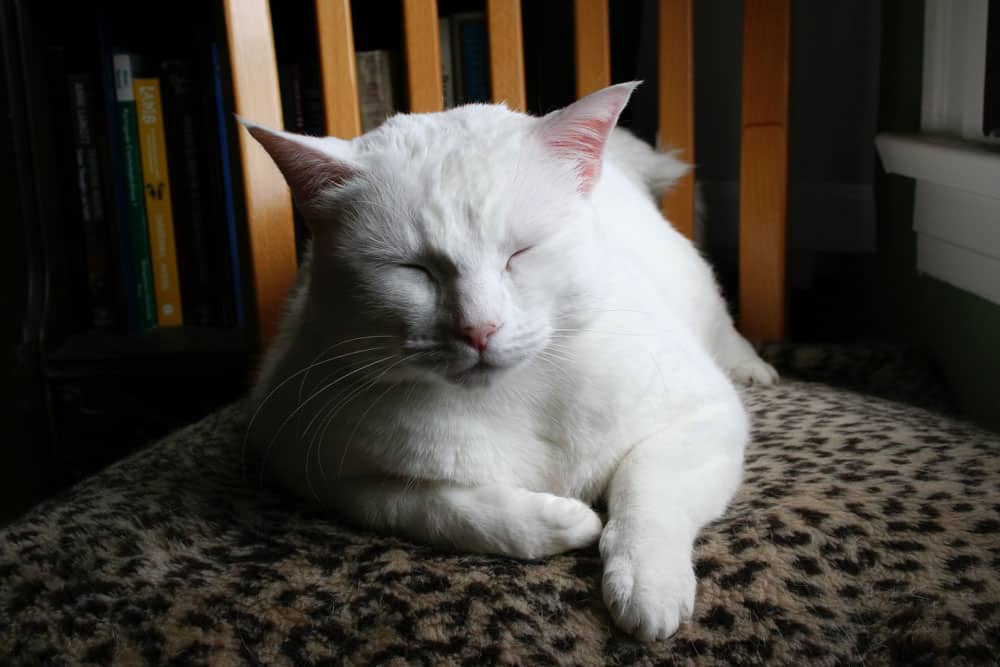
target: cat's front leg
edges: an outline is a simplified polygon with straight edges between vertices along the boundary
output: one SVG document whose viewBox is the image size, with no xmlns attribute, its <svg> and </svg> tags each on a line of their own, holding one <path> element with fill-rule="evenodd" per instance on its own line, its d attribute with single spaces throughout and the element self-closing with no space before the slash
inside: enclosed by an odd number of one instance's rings
<svg viewBox="0 0 1000 667">
<path fill-rule="evenodd" d="M 762 359 L 754 348 L 736 329 L 727 315 L 724 321 L 718 324 L 713 338 L 710 343 L 712 352 L 719 364 L 734 382 L 743 385 L 771 385 L 778 381 L 779 375 L 775 368 Z"/>
<path fill-rule="evenodd" d="M 721 515 L 739 484 L 746 430 L 741 408 L 707 411 L 680 419 L 665 431 L 636 445 L 619 465 L 608 487 L 608 519 L 599 544 L 604 563 L 603 596 L 616 625 L 645 641 L 668 638 L 694 611 L 696 583 L 692 562 L 693 542 L 702 525 Z"/>
<path fill-rule="evenodd" d="M 576 499 L 504 485 L 464 486 L 446 482 L 409 481 L 381 478 L 365 478 L 338 481 L 330 499 L 339 511 L 358 522 L 371 527 L 405 535 L 417 541 L 469 551 L 498 554 L 525 559 L 536 559 L 593 544 L 601 533 L 602 520 L 588 505 Z"/>
</svg>

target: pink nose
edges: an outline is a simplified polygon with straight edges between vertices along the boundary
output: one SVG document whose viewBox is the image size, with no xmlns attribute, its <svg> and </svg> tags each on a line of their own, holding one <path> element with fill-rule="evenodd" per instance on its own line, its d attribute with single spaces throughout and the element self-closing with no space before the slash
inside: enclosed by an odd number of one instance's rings
<svg viewBox="0 0 1000 667">
<path fill-rule="evenodd" d="M 463 326 L 461 330 L 464 338 L 467 343 L 480 351 L 485 350 L 488 344 L 489 338 L 497 331 L 497 327 L 493 322 L 469 326 Z"/>
</svg>

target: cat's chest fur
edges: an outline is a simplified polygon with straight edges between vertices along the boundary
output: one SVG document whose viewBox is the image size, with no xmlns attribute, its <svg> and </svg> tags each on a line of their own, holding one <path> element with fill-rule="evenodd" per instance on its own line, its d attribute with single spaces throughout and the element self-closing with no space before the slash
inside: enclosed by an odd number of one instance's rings
<svg viewBox="0 0 1000 667">
<path fill-rule="evenodd" d="M 466 485 L 498 483 L 592 500 L 599 498 L 616 463 L 630 445 L 656 429 L 666 419 L 669 400 L 661 373 L 662 355 L 651 349 L 648 355 L 635 355 L 636 341 L 608 339 L 607 333 L 580 337 L 564 353 L 588 360 L 583 364 L 555 366 L 536 365 L 513 370 L 496 385 L 481 388 L 401 383 L 362 394 L 326 422 L 321 402 L 303 412 L 286 427 L 287 434 L 270 462 L 287 484 L 321 487 L 339 477 L 387 476 L 405 479 L 447 480 Z M 622 356 L 621 346 L 632 348 L 632 355 Z M 604 329 L 621 325 L 607 322 Z"/>
</svg>

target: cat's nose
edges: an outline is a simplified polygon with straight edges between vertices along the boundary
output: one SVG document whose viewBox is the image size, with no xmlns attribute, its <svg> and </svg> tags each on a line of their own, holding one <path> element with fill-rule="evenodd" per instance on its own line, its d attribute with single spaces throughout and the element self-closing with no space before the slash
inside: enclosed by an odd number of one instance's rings
<svg viewBox="0 0 1000 667">
<path fill-rule="evenodd" d="M 480 351 L 484 351 L 488 345 L 489 339 L 496 331 L 498 327 L 491 322 L 474 325 L 466 326 L 461 327 L 461 334 L 466 343 Z"/>
</svg>

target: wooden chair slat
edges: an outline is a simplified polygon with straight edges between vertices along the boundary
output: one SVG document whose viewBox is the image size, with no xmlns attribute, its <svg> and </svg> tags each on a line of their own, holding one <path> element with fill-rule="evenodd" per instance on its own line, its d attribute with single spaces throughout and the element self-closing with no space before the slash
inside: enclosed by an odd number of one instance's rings
<svg viewBox="0 0 1000 667">
<path fill-rule="evenodd" d="M 491 91 L 493 102 L 506 102 L 511 109 L 522 111 L 526 110 L 526 97 L 523 48 L 521 0 L 487 0 L 487 13 Z"/>
<path fill-rule="evenodd" d="M 320 67 L 326 127 L 327 134 L 347 139 L 353 138 L 361 133 L 361 128 L 350 0 L 315 0 Z"/>
<path fill-rule="evenodd" d="M 444 105 L 442 82 L 437 2 L 433 0 L 402 0 L 405 43 L 406 67 L 408 89 L 411 112 L 432 112 L 442 110 Z"/>
<path fill-rule="evenodd" d="M 693 0 L 660 0 L 659 7 L 658 65 L 659 71 L 658 103 L 659 107 L 659 141 L 662 147 L 680 150 L 680 158 L 692 164 L 692 170 L 663 196 L 660 209 L 674 227 L 690 239 L 695 240 L 695 176 L 693 166 L 695 161 L 694 114 L 694 73 Z"/>
<path fill-rule="evenodd" d="M 261 349 L 265 348 L 275 334 L 284 298 L 293 281 L 296 269 L 296 259 L 291 200 L 289 190 L 282 176 L 268 155 L 247 132 L 241 130 L 238 135 L 244 193 L 256 317 Z M 268 0 L 224 0 L 223 4 L 229 48 L 235 112 L 260 124 L 278 128 L 283 127 L 277 68 Z"/>
<path fill-rule="evenodd" d="M 574 0 L 574 22 L 576 77 L 576 96 L 581 97 L 611 84 L 610 34 L 608 0 Z"/>
<path fill-rule="evenodd" d="M 754 341 L 775 341 L 783 338 L 785 323 L 785 277 L 788 165 L 788 123 L 790 0 L 744 0 L 744 40 L 742 94 L 739 239 L 740 327 L 746 337 Z"/>
</svg>

